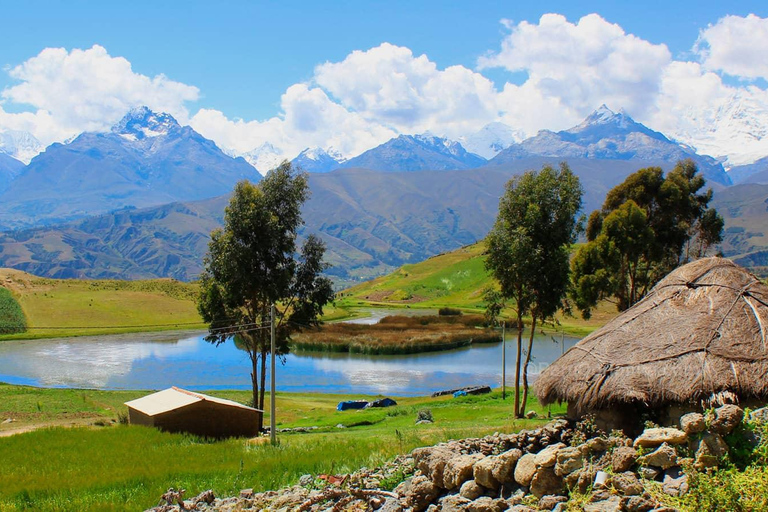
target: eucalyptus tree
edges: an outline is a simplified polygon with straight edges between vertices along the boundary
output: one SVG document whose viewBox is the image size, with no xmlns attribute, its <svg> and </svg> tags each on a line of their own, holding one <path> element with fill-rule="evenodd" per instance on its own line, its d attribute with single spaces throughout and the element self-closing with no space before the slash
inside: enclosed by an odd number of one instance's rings
<svg viewBox="0 0 768 512">
<path fill-rule="evenodd" d="M 266 360 L 270 352 L 270 312 L 272 304 L 276 305 L 276 356 L 284 356 L 289 350 L 288 342 L 291 333 L 304 327 L 317 325 L 324 306 L 333 300 L 332 283 L 321 274 L 329 266 L 323 262 L 325 247 L 322 241 L 313 235 L 308 236 L 298 251 L 296 242 L 299 228 L 302 224 L 301 208 L 309 195 L 307 175 L 296 171 L 285 161 L 256 185 L 246 180 L 237 184 L 225 212 L 224 227 L 213 231 L 200 280 L 201 290 L 197 306 L 210 331 L 205 339 L 218 346 L 233 337 L 238 346 L 247 352 L 252 366 L 251 377 L 254 407 L 264 409 Z"/>
<path fill-rule="evenodd" d="M 515 413 L 519 418 L 524 414 L 528 392 L 528 366 L 530 362 L 537 323 L 552 318 L 563 305 L 569 286 L 569 257 L 571 246 L 575 241 L 579 226 L 577 216 L 581 206 L 582 188 L 578 178 L 565 163 L 561 163 L 558 169 L 546 166 L 539 171 L 530 171 L 510 179 L 500 200 L 497 219 L 486 240 L 488 256 L 485 265 L 498 282 L 500 297 L 494 297 L 494 303 L 507 298 L 515 307 L 517 333 L 517 351 L 515 377 Z M 531 317 L 531 326 L 526 357 L 522 362 L 524 319 L 527 315 Z M 523 389 L 522 401 L 520 397 L 521 376 Z"/>
</svg>

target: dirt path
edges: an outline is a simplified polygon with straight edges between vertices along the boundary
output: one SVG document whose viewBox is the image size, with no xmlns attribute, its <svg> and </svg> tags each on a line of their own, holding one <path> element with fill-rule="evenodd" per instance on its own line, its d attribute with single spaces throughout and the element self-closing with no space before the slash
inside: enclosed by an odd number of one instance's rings
<svg viewBox="0 0 768 512">
<path fill-rule="evenodd" d="M 53 420 L 30 424 L 28 423 L 0 423 L 0 438 L 31 432 L 38 429 L 53 427 L 61 427 L 65 428 L 94 426 L 94 422 L 100 419 L 96 417 L 89 417 L 87 418 Z"/>
</svg>

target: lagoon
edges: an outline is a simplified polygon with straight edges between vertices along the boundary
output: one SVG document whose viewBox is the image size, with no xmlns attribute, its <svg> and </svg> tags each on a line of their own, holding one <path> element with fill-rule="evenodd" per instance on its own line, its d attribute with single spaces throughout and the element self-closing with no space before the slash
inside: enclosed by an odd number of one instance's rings
<svg viewBox="0 0 768 512">
<path fill-rule="evenodd" d="M 202 332 L 128 334 L 56 339 L 7 341 L 0 344 L 0 381 L 15 384 L 51 387 L 114 389 L 162 389 L 173 385 L 194 390 L 233 389 L 250 389 L 250 363 L 247 356 L 230 341 L 217 347 L 204 341 Z M 277 391 L 409 396 L 427 395 L 435 391 L 473 385 L 501 386 L 502 345 L 494 342 L 446 351 L 405 355 L 371 355 L 293 351 L 276 367 Z M 575 344 L 578 338 L 538 335 L 534 345 L 531 374 L 537 374 L 566 350 Z M 516 340 L 508 332 L 507 345 L 507 386 L 513 384 Z"/>
</svg>

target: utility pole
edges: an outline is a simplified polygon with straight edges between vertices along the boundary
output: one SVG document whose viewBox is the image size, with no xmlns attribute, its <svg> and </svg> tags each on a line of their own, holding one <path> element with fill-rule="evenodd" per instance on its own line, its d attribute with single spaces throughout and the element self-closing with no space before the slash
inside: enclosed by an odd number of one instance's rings
<svg viewBox="0 0 768 512">
<path fill-rule="evenodd" d="M 275 346 L 276 330 L 275 321 L 276 313 L 274 303 L 271 307 L 270 323 L 271 337 L 271 357 L 270 382 L 271 386 L 270 399 L 270 440 L 272 445 L 276 445 L 276 421 L 275 384 Z"/>
<path fill-rule="evenodd" d="M 506 394 L 506 354 L 505 331 L 505 320 L 502 323 L 502 399 L 505 400 Z"/>
</svg>

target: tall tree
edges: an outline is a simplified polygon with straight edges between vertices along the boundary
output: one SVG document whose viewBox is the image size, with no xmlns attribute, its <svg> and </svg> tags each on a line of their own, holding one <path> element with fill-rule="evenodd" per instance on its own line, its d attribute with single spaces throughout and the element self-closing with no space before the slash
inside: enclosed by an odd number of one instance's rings
<svg viewBox="0 0 768 512">
<path fill-rule="evenodd" d="M 609 192 L 601 210 L 594 211 L 590 216 L 586 231 L 588 243 L 578 250 L 572 262 L 574 303 L 586 319 L 594 308 L 601 299 L 615 300 L 618 310 L 625 310 L 644 297 L 656 282 L 674 268 L 690 259 L 704 256 L 709 249 L 722 240 L 723 218 L 709 204 L 712 198 L 712 189 L 701 192 L 706 182 L 690 159 L 680 162 L 665 176 L 661 168 L 653 167 L 638 170 Z"/>
<path fill-rule="evenodd" d="M 306 326 L 317 325 L 323 307 L 333 299 L 332 283 L 321 273 L 329 266 L 323 263 L 325 245 L 313 235 L 307 237 L 297 256 L 296 240 L 298 229 L 302 225 L 301 208 L 309 193 L 306 173 L 295 173 L 288 162 L 284 162 L 256 185 L 246 180 L 239 182 L 225 211 L 224 228 L 213 231 L 200 280 L 201 286 L 198 308 L 209 329 L 206 340 L 218 346 L 233 337 L 238 346 L 247 352 L 252 366 L 251 377 L 254 407 L 264 409 L 266 361 L 271 349 L 269 324 L 271 304 L 277 304 L 276 333 L 276 355 L 283 356 L 289 351 L 288 341 L 291 333 Z"/>
<path fill-rule="evenodd" d="M 563 162 L 557 170 L 547 165 L 540 172 L 530 171 L 509 181 L 500 200 L 497 219 L 486 240 L 488 255 L 486 266 L 499 283 L 501 296 L 514 302 L 517 331 L 517 349 L 515 379 L 515 414 L 519 417 L 523 416 L 528 396 L 528 372 L 537 322 L 552 318 L 562 305 L 569 285 L 569 253 L 578 229 L 577 214 L 581 206 L 582 189 L 578 178 Z M 532 319 L 526 359 L 522 361 L 522 340 L 524 328 L 524 318 L 529 314 Z M 523 397 L 519 398 L 522 377 Z"/>
</svg>

